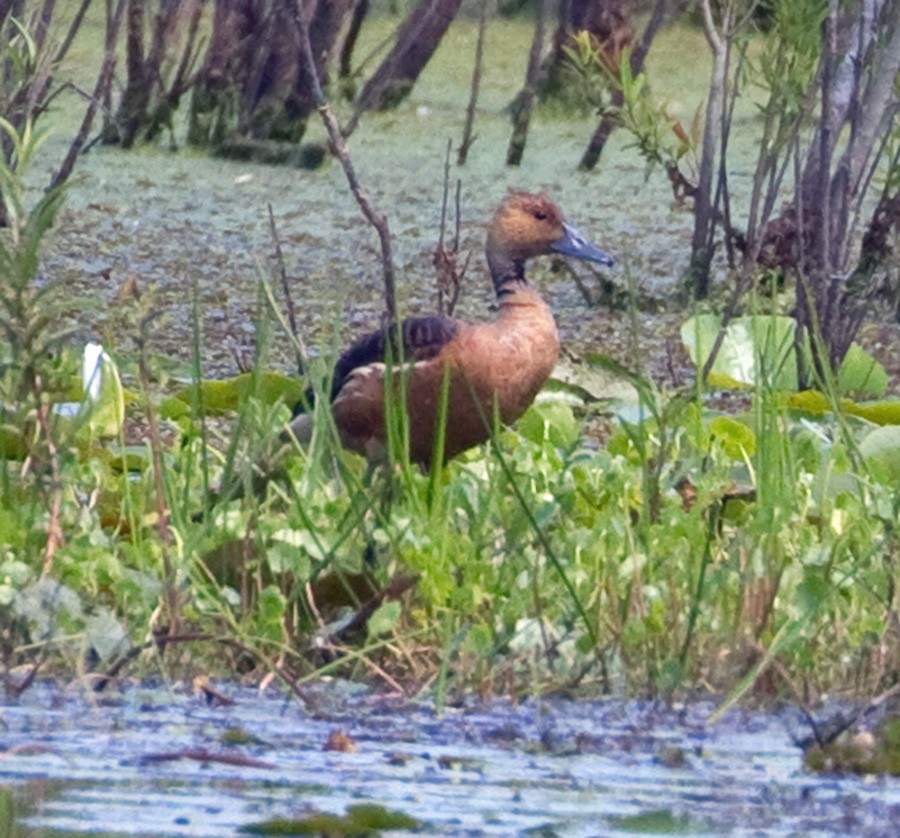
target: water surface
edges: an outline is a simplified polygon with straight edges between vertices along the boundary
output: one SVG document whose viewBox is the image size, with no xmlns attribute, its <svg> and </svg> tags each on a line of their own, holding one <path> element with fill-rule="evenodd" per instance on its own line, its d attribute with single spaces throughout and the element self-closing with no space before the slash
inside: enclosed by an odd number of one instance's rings
<svg viewBox="0 0 900 838">
<path fill-rule="evenodd" d="M 234 706 L 211 707 L 187 691 L 135 687 L 98 700 L 78 690 L 44 683 L 1 711 L 0 787 L 15 809 L 14 825 L 0 824 L 0 834 L 21 838 L 73 834 L 207 836 L 235 835 L 239 827 L 277 817 L 301 818 L 317 812 L 343 814 L 349 806 L 371 802 L 419 820 L 422 834 L 485 836 L 534 835 L 582 836 L 648 834 L 895 836 L 900 816 L 900 783 L 895 779 L 814 777 L 806 773 L 793 738 L 809 734 L 797 713 L 788 710 L 771 714 L 734 711 L 713 727 L 704 724 L 714 706 L 703 702 L 676 708 L 638 702 L 535 700 L 515 707 L 503 701 L 446 709 L 440 718 L 429 703 L 399 703 L 353 688 L 322 687 L 311 710 L 271 693 L 263 696 L 248 688 L 229 688 Z M 188 751 L 239 756 L 260 764 L 239 765 L 155 757 Z M 348 735 L 356 752 L 326 751 L 325 746 L 334 730 Z M 229 747 L 222 738 L 233 729 L 254 738 L 252 743 Z"/>
</svg>

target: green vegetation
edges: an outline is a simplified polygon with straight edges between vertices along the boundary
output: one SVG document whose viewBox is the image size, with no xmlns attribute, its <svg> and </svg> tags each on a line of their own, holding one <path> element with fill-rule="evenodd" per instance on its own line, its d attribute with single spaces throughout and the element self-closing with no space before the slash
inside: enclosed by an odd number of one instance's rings
<svg viewBox="0 0 900 838">
<path fill-rule="evenodd" d="M 491 445 L 428 475 L 402 462 L 367 474 L 360 459 L 340 451 L 323 409 L 310 450 L 275 456 L 296 384 L 266 375 L 266 343 L 276 324 L 262 321 L 254 371 L 237 381 L 160 393 L 154 359 L 143 349 L 134 370 L 121 358 L 124 392 L 115 380 L 73 417 L 57 412 L 55 404 L 72 400 L 74 366 L 67 352 L 52 351 L 58 336 L 45 299 L 56 290 L 37 281 L 35 253 L 62 196 L 51 192 L 28 211 L 22 206 L 21 171 L 3 170 L 3 193 L 13 225 L 2 238 L 4 276 L 2 402 L 5 459 L 0 460 L 0 598 L 3 664 L 10 690 L 41 665 L 48 671 L 119 673 L 151 632 L 169 640 L 136 664 L 139 672 L 210 667 L 222 673 L 278 671 L 295 686 L 327 672 L 419 689 L 536 692 L 565 688 L 657 694 L 698 686 L 743 690 L 762 683 L 798 694 L 851 686 L 874 691 L 897 667 L 881 650 L 897 593 L 897 437 L 867 443 L 872 425 L 848 415 L 834 398 L 822 396 L 831 412 L 796 411 L 778 383 L 779 350 L 756 341 L 756 384 L 747 410 L 722 414 L 708 408 L 701 391 L 663 391 L 642 377 L 615 367 L 638 394 L 602 447 L 586 445 L 581 422 L 598 410 L 577 386 L 560 387 Z M 154 321 L 152 299 L 135 299 L 131 329 L 144 337 Z M 35 139 L 17 138 L 21 167 L 30 159 Z M 279 465 L 265 480 L 258 471 L 266 462 Z"/>
<path fill-rule="evenodd" d="M 133 289 L 106 324 L 121 341 L 99 358 L 103 386 L 90 398 L 83 393 L 81 348 L 68 341 L 60 283 L 39 274 L 39 249 L 65 198 L 60 188 L 33 199 L 23 185 L 41 137 L 2 122 L 11 161 L 0 168 L 0 188 L 8 224 L 0 233 L 0 665 L 8 692 L 23 690 L 37 673 L 95 674 L 95 687 L 119 675 L 214 673 L 225 677 L 279 675 L 301 696 L 304 682 L 332 673 L 408 691 L 527 694 L 559 690 L 665 695 L 700 689 L 809 697 L 828 690 L 875 692 L 897 679 L 898 486 L 900 482 L 900 408 L 884 395 L 885 371 L 856 347 L 835 378 L 816 368 L 814 323 L 795 346 L 795 321 L 766 311 L 780 303 L 751 297 L 742 316 L 686 315 L 681 338 L 700 370 L 723 332 L 707 381 L 739 390 L 726 409 L 715 407 L 701 387 L 667 388 L 602 356 L 587 358 L 583 375 L 602 370 L 635 396 L 612 407 L 587 387 L 557 382 L 513 430 L 501 430 L 493 443 L 427 475 L 403 460 L 404 415 L 396 410 L 392 465 L 368 473 L 362 460 L 340 450 L 327 411 L 317 408 L 317 431 L 308 450 L 286 445 L 279 436 L 303 385 L 272 373 L 271 346 L 287 333 L 262 280 L 252 370 L 230 381 L 202 382 L 201 293 L 194 291 L 190 382 L 172 377 L 168 360 L 153 355 L 150 339 L 164 305 L 150 288 Z M 653 111 L 642 75 L 625 77 L 625 112 L 648 162 L 692 164 L 701 128 L 692 92 L 672 111 Z M 436 71 L 422 77 L 423 102 L 455 114 L 468 81 L 461 62 L 447 60 L 455 76 Z M 500 110 L 521 75 L 512 50 L 500 50 L 486 70 L 486 102 Z M 377 134 L 372 167 L 391 172 L 396 199 L 420 190 L 420 164 L 399 169 Z M 534 182 L 560 180 L 569 163 L 560 152 Z M 798 359 L 814 372 L 815 389 L 796 392 Z M 455 29 L 442 47 L 449 55 L 469 45 L 465 30 Z M 613 413 L 616 426 L 596 439 L 585 430 Z M 318 199 L 334 189 L 324 176 L 304 182 Z M 684 39 L 669 37 L 673 62 L 683 65 Z M 425 133 L 442 135 L 423 114 L 411 149 Z M 484 145 L 500 137 L 499 119 L 483 128 Z M 328 381 L 327 363 L 319 361 L 311 380 Z M 487 154 L 474 180 L 489 181 Z M 747 102 L 738 102 L 734 113 L 749 121 Z M 580 54 L 588 84 L 591 52 Z M 593 189 L 572 198 L 589 207 Z M 368 294 L 343 286 L 334 294 Z"/>
</svg>

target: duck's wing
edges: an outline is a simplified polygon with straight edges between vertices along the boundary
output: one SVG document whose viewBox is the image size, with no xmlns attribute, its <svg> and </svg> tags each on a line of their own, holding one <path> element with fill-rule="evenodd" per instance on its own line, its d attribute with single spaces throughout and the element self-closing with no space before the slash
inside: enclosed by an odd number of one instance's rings
<svg viewBox="0 0 900 838">
<path fill-rule="evenodd" d="M 395 323 L 362 337 L 340 356 L 335 368 L 332 389 L 332 400 L 336 397 L 348 379 L 355 371 L 373 364 L 384 363 L 388 361 L 399 363 L 401 356 L 404 363 L 427 360 L 437 356 L 446 345 L 455 338 L 461 327 L 461 322 L 451 317 L 439 316 L 423 316 L 404 319 L 399 325 Z"/>
</svg>

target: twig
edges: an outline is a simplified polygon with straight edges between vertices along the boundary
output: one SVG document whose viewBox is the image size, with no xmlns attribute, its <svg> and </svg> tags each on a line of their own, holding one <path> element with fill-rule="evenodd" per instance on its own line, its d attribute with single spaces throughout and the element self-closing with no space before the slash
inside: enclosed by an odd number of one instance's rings
<svg viewBox="0 0 900 838">
<path fill-rule="evenodd" d="M 65 159 L 51 180 L 51 189 L 56 187 L 67 180 L 71 174 L 78 156 L 85 149 L 88 137 L 100 102 L 109 92 L 116 63 L 116 55 L 115 48 L 126 0 L 119 0 L 114 12 L 107 22 L 104 59 L 93 93 L 89 98 L 89 104 L 78 132 L 71 143 Z"/>
<path fill-rule="evenodd" d="M 203 632 L 187 632 L 180 634 L 159 634 L 142 644 L 133 647 L 110 667 L 105 673 L 98 677 L 93 687 L 94 691 L 102 691 L 110 681 L 114 680 L 125 667 L 144 652 L 156 646 L 162 652 L 167 645 L 192 642 L 211 642 L 231 647 L 244 654 L 269 666 L 268 662 L 254 649 L 231 637 L 221 636 Z M 281 667 L 270 667 L 300 701 L 308 705 L 310 702 L 309 697 L 296 681 Z"/>
<path fill-rule="evenodd" d="M 439 238 L 432 259 L 436 272 L 436 281 L 438 296 L 438 314 L 450 316 L 456 307 L 471 254 L 467 254 L 461 268 L 459 264 L 459 235 L 461 219 L 460 202 L 461 181 L 457 178 L 455 194 L 455 224 L 453 241 L 449 248 L 445 244 L 446 225 L 449 190 L 451 141 L 448 140 L 445 160 Z"/>
<path fill-rule="evenodd" d="M 337 120 L 325 96 L 318 74 L 310 40 L 309 31 L 302 8 L 308 0 L 298 0 L 294 16 L 300 37 L 301 56 L 310 81 L 311 94 L 330 138 L 331 148 L 340 161 L 352 193 L 367 221 L 375 228 L 380 240 L 386 319 L 397 319 L 395 279 L 390 232 L 386 217 L 378 211 L 359 182 Z"/>
<path fill-rule="evenodd" d="M 172 535 L 169 529 L 169 512 L 166 502 L 163 468 L 162 443 L 154 405 L 150 395 L 150 373 L 147 341 L 149 324 L 155 319 L 157 312 L 151 309 L 141 320 L 138 333 L 139 365 L 139 376 L 144 399 L 144 403 L 151 453 L 157 521 L 157 529 L 160 540 L 164 575 L 164 593 L 169 622 L 166 630 L 173 633 L 177 631 L 178 615 L 178 598 L 175 571 L 171 558 Z"/>
<path fill-rule="evenodd" d="M 282 287 L 284 294 L 289 326 L 293 337 L 296 350 L 296 359 L 299 376 L 304 376 L 306 369 L 305 360 L 299 349 L 301 345 L 296 315 L 296 311 L 289 284 L 282 250 L 276 227 L 272 205 L 269 201 L 268 208 L 271 234 L 275 251 L 275 256 Z"/>
<path fill-rule="evenodd" d="M 863 718 L 895 696 L 900 694 L 900 682 L 892 686 L 868 702 L 861 710 L 849 717 L 839 714 L 827 723 L 827 730 L 823 732 L 822 728 L 804 708 L 804 714 L 812 730 L 813 738 L 818 745 L 823 748 L 835 741 L 840 735 L 860 722 Z M 812 743 L 809 739 L 805 739 L 796 743 L 805 749 Z"/>
<path fill-rule="evenodd" d="M 42 403 L 41 392 L 41 378 L 37 376 L 34 385 L 36 402 L 39 406 L 37 412 L 37 419 L 42 432 L 45 436 L 49 460 L 52 495 L 47 526 L 47 540 L 45 546 L 40 580 L 47 578 L 51 572 L 53 561 L 57 548 L 65 542 L 60 523 L 62 499 L 62 482 L 59 461 L 58 450 L 51 433 L 48 420 L 49 404 Z"/>
<path fill-rule="evenodd" d="M 476 139 L 472 132 L 479 93 L 482 73 L 483 57 L 490 0 L 481 0 L 479 24 L 469 100 L 467 108 L 462 137 L 457 157 L 457 165 L 465 165 L 469 149 Z"/>
<path fill-rule="evenodd" d="M 37 659 L 31 666 L 25 677 L 17 681 L 13 681 L 8 672 L 4 672 L 4 688 L 6 693 L 14 698 L 20 697 L 32 684 L 45 661 L 43 655 L 39 654 Z"/>
<path fill-rule="evenodd" d="M 185 759 L 205 763 L 217 763 L 241 767 L 271 770 L 277 767 L 274 763 L 264 761 L 234 753 L 214 753 L 201 748 L 197 749 L 183 749 L 185 750 L 145 754 L 138 759 L 139 765 L 144 765 Z"/>
</svg>

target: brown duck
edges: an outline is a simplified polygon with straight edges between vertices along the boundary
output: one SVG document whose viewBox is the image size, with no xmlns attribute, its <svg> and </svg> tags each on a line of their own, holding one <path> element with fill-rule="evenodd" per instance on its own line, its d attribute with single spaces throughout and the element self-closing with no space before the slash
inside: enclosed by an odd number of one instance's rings
<svg viewBox="0 0 900 838">
<path fill-rule="evenodd" d="M 493 321 L 474 324 L 443 316 L 413 317 L 363 337 L 340 357 L 334 372 L 331 409 L 342 444 L 372 461 L 383 459 L 386 451 L 385 380 L 390 365 L 398 405 L 401 386 L 406 388 L 410 460 L 428 466 L 433 460 L 444 378 L 448 377 L 448 402 L 443 460 L 449 459 L 490 438 L 495 412 L 503 424 L 511 424 L 526 411 L 551 373 L 557 361 L 560 342 L 551 310 L 525 278 L 524 267 L 528 258 L 555 253 L 611 266 L 614 260 L 591 243 L 565 219 L 556 204 L 544 196 L 512 191 L 499 206 L 487 228 L 486 257 L 498 301 L 499 314 Z M 291 423 L 291 431 L 301 442 L 308 439 L 311 432 L 310 416 L 301 413 Z M 401 375 L 398 361 L 401 356 L 406 366 Z"/>
</svg>

